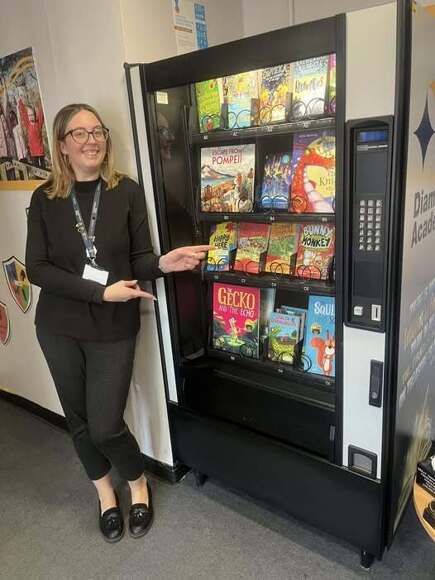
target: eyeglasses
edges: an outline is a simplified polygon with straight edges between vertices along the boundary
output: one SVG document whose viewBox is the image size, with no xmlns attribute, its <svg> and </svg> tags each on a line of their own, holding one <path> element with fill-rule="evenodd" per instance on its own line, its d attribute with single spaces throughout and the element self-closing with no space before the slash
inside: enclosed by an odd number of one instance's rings
<svg viewBox="0 0 435 580">
<path fill-rule="evenodd" d="M 96 127 L 91 131 L 89 131 L 84 128 L 76 128 L 69 131 L 64 135 L 64 140 L 69 134 L 75 142 L 79 144 L 86 144 L 89 140 L 91 134 L 96 142 L 103 142 L 107 141 L 109 134 L 109 128 L 103 127 Z"/>
</svg>

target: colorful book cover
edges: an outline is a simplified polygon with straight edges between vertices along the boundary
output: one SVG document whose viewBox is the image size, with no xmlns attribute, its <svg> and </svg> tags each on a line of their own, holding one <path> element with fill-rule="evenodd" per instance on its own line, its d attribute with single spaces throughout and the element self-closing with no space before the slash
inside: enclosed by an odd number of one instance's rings
<svg viewBox="0 0 435 580">
<path fill-rule="evenodd" d="M 260 203 L 263 209 L 284 210 L 288 210 L 292 176 L 292 154 L 290 150 L 282 153 L 268 154 L 265 158 L 263 180 L 262 182 Z"/>
<path fill-rule="evenodd" d="M 284 305 L 280 307 L 280 311 L 287 314 L 299 316 L 300 320 L 301 320 L 298 341 L 303 341 L 305 335 L 306 327 L 307 310 L 306 309 L 289 306 Z"/>
<path fill-rule="evenodd" d="M 289 94 L 290 64 L 285 64 L 263 69 L 261 74 L 259 112 L 261 125 L 283 121 L 287 120 L 289 100 Z"/>
<path fill-rule="evenodd" d="M 329 69 L 328 92 L 328 112 L 334 114 L 335 114 L 336 110 L 336 54 L 330 54 L 329 57 Z"/>
<path fill-rule="evenodd" d="M 297 255 L 299 236 L 299 225 L 291 223 L 273 223 L 271 227 L 265 267 L 265 271 L 277 274 L 289 275 L 294 273 L 294 259 Z"/>
<path fill-rule="evenodd" d="M 293 142 L 292 164 L 293 172 L 291 191 L 290 211 L 301 213 L 335 213 L 335 167 L 336 163 L 335 154 L 335 135 L 333 130 L 320 130 L 295 134 Z"/>
<path fill-rule="evenodd" d="M 225 351 L 236 353 L 251 358 L 259 358 L 259 326 L 261 293 L 259 288 L 216 283 L 213 283 L 213 332 L 212 343 L 214 348 Z"/>
<path fill-rule="evenodd" d="M 329 56 L 316 57 L 307 59 L 293 63 L 293 80 L 292 103 L 292 115 L 297 118 L 307 116 L 319 115 L 324 114 L 326 106 Z"/>
<path fill-rule="evenodd" d="M 311 366 L 307 370 L 312 373 L 321 374 L 331 377 L 335 377 L 335 297 L 315 296 L 314 295 L 309 297 L 307 321 L 307 328 L 304 346 L 304 354 Z"/>
<path fill-rule="evenodd" d="M 301 227 L 295 272 L 297 277 L 327 280 L 329 277 L 332 263 L 335 253 L 335 226 L 327 224 L 303 224 Z"/>
<path fill-rule="evenodd" d="M 255 169 L 255 144 L 246 144 L 221 147 L 201 148 L 201 210 L 205 212 L 251 212 L 253 208 Z"/>
<path fill-rule="evenodd" d="M 251 126 L 252 122 L 252 99 L 258 99 L 259 86 L 258 81 L 259 71 L 250 71 L 226 77 L 223 80 L 223 92 L 225 101 L 228 105 L 228 124 L 229 128 L 241 128 Z"/>
<path fill-rule="evenodd" d="M 261 223 L 239 223 L 239 236 L 238 247 L 235 260 L 234 270 L 249 273 L 258 274 L 262 268 L 263 256 L 267 249 L 270 231 L 270 225 Z"/>
<path fill-rule="evenodd" d="M 299 341 L 300 329 L 300 317 L 295 315 L 288 314 L 280 312 L 272 312 L 270 319 L 268 353 L 269 360 L 287 364 L 293 364 L 295 359 L 295 348 Z"/>
<path fill-rule="evenodd" d="M 227 271 L 230 269 L 231 253 L 235 251 L 237 247 L 237 243 L 238 233 L 237 224 L 232 222 L 225 222 L 223 223 L 213 224 L 209 241 L 211 248 L 208 253 L 207 266 L 207 271 Z"/>
<path fill-rule="evenodd" d="M 222 96 L 221 79 L 210 79 L 212 80 L 202 81 L 195 84 L 197 109 L 199 125 L 201 133 L 210 131 L 221 128 L 221 114 Z"/>
</svg>

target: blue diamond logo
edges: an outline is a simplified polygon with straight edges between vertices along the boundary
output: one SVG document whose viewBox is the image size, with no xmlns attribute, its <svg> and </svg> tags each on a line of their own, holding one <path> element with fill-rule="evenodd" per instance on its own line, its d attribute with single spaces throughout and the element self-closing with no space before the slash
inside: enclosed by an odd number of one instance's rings
<svg viewBox="0 0 435 580">
<path fill-rule="evenodd" d="M 423 163 L 424 166 L 425 160 L 426 152 L 432 137 L 435 132 L 431 124 L 428 108 L 428 98 L 427 96 L 426 101 L 425 109 L 419 126 L 414 132 L 419 142 L 421 148 Z"/>
</svg>

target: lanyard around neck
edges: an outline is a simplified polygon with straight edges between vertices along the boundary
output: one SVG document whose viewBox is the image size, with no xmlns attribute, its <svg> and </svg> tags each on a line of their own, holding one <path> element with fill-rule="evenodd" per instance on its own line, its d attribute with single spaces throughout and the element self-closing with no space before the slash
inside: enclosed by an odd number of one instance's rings
<svg viewBox="0 0 435 580">
<path fill-rule="evenodd" d="M 101 190 L 101 181 L 99 181 L 95 191 L 93 201 L 90 221 L 89 230 L 86 229 L 79 206 L 74 188 L 74 186 L 71 187 L 70 193 L 76 220 L 76 226 L 82 237 L 83 243 L 85 247 L 87 257 L 88 257 L 92 265 L 96 267 L 95 256 L 96 258 L 96 249 L 94 244 L 95 234 L 95 229 L 98 213 Z"/>
</svg>

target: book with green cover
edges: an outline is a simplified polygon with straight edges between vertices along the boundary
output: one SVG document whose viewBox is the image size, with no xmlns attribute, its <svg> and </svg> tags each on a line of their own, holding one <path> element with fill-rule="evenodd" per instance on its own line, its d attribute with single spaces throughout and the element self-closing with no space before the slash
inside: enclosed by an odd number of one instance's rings
<svg viewBox="0 0 435 580">
<path fill-rule="evenodd" d="M 270 225 L 261 223 L 248 223 L 239 223 L 239 239 L 234 268 L 234 270 L 249 273 L 258 274 L 262 268 L 264 255 L 267 249 L 270 230 Z"/>
<path fill-rule="evenodd" d="M 294 364 L 296 355 L 295 349 L 299 341 L 301 318 L 297 315 L 293 315 L 280 312 L 273 312 L 270 317 L 269 338 L 268 358 L 273 361 L 290 365 Z"/>
<path fill-rule="evenodd" d="M 296 256 L 298 248 L 299 234 L 299 225 L 292 223 L 273 223 L 271 227 L 265 267 L 265 271 L 270 273 L 288 275 L 293 274 Z"/>
<path fill-rule="evenodd" d="M 201 133 L 211 131 L 222 127 L 221 111 L 222 99 L 221 79 L 212 79 L 195 83 L 197 109 L 199 125 Z"/>
<path fill-rule="evenodd" d="M 229 76 L 223 78 L 223 89 L 224 99 L 228 106 L 228 124 L 229 128 L 240 128 L 252 126 L 252 100 L 258 99 L 258 79 L 259 71 L 250 71 Z"/>
</svg>

